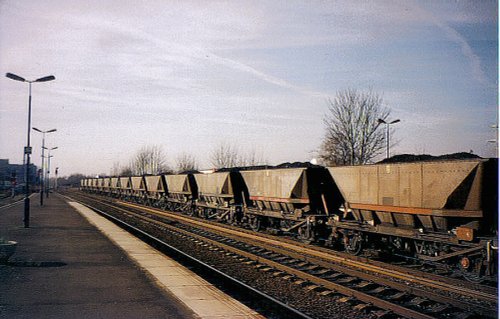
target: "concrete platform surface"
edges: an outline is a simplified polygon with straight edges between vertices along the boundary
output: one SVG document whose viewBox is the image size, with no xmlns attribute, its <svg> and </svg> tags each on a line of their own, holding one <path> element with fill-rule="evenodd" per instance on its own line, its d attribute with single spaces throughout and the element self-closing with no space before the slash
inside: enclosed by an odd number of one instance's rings
<svg viewBox="0 0 500 319">
<path fill-rule="evenodd" d="M 17 241 L 17 249 L 7 265 L 0 265 L 0 318 L 203 318 L 210 319 L 233 318 L 262 318 L 258 314 L 225 295 L 199 277 L 88 209 L 76 203 L 68 203 L 61 197 L 52 194 L 40 208 L 37 195 L 31 201 L 30 228 L 23 228 L 23 203 L 0 210 L 0 238 Z"/>
</svg>

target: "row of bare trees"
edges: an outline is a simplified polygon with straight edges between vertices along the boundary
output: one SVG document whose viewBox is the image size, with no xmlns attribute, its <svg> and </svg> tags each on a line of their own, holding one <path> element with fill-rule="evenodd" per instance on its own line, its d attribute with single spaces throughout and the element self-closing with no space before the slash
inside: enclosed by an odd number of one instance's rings
<svg viewBox="0 0 500 319">
<path fill-rule="evenodd" d="M 217 169 L 222 168 L 227 168 L 241 166 L 248 166 L 265 165 L 266 161 L 263 159 L 262 155 L 258 155 L 255 149 L 252 150 L 247 153 L 241 153 L 237 147 L 228 143 L 220 143 L 210 154 L 210 162 L 212 166 Z"/>
<path fill-rule="evenodd" d="M 335 98 L 328 100 L 328 110 L 324 117 L 325 135 L 320 146 L 319 157 L 322 163 L 329 166 L 346 165 L 357 165 L 369 163 L 384 151 L 386 143 L 386 135 L 384 130 L 379 129 L 380 120 L 386 121 L 390 114 L 390 110 L 384 106 L 382 97 L 373 91 L 362 92 L 352 89 L 337 92 Z M 128 165 L 121 168 L 117 162 L 113 165 L 112 175 L 133 175 L 156 174 L 175 171 L 166 164 L 166 154 L 160 146 L 143 146 L 134 156 Z M 213 168 L 227 168 L 239 166 L 248 166 L 263 165 L 267 162 L 253 150 L 247 153 L 243 153 L 235 146 L 229 143 L 220 143 L 209 155 L 210 163 Z M 175 172 L 198 170 L 197 160 L 192 154 L 182 153 L 176 159 Z"/>
<path fill-rule="evenodd" d="M 119 162 L 115 162 L 110 174 L 115 176 L 122 175 L 140 175 L 166 173 L 173 172 L 181 172 L 198 170 L 198 164 L 196 158 L 192 155 L 187 153 L 183 153 L 176 157 L 176 166 L 173 170 L 166 162 L 167 156 L 161 147 L 156 145 L 149 145 L 141 148 L 132 158 L 129 164 L 125 166 L 120 166 Z M 255 150 L 243 154 L 236 146 L 228 143 L 220 143 L 210 154 L 210 164 L 212 168 L 220 169 L 221 168 L 229 168 L 239 166 L 248 166 L 261 165 L 266 164 L 262 156 L 258 156 Z"/>
</svg>

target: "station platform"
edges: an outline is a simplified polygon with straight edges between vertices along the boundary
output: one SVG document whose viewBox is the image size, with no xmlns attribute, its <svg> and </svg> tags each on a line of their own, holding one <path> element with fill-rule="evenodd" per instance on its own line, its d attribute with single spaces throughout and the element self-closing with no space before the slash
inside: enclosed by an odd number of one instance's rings
<svg viewBox="0 0 500 319">
<path fill-rule="evenodd" d="M 82 205 L 69 201 L 56 193 L 44 201 L 44 206 L 40 206 L 38 194 L 31 198 L 30 228 L 24 228 L 23 219 L 24 202 L 0 209 L 0 239 L 18 241 L 16 252 L 6 264 L 0 264 L 0 318 L 197 318 L 212 319 L 235 318 L 263 318 L 261 315 L 228 296 L 195 274 Z"/>
</svg>

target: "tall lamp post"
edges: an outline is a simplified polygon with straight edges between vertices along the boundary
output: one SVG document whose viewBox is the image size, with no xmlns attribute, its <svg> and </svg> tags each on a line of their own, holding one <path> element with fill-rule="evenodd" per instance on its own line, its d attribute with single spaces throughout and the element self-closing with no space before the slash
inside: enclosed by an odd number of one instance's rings
<svg viewBox="0 0 500 319">
<path fill-rule="evenodd" d="M 379 124 L 386 124 L 386 133 L 387 139 L 386 137 L 387 143 L 387 154 L 386 158 L 389 158 L 390 156 L 390 131 L 389 127 L 392 123 L 393 124 L 400 122 L 400 119 L 397 119 L 390 122 L 386 122 L 385 120 L 379 118 L 378 121 Z"/>
<path fill-rule="evenodd" d="M 42 156 L 41 154 L 42 160 L 42 166 L 41 164 L 42 173 L 40 179 L 40 205 L 43 206 L 44 188 L 44 157 L 45 143 L 44 145 L 45 138 L 45 134 L 48 133 L 54 132 L 58 131 L 56 129 L 52 129 L 47 131 L 43 131 L 37 128 L 33 127 L 33 130 L 42 133 Z"/>
<path fill-rule="evenodd" d="M 53 150 L 55 150 L 59 148 L 57 147 L 53 147 L 51 148 L 44 148 L 48 150 L 48 154 L 47 159 L 48 157 L 47 177 L 47 186 L 46 195 L 47 199 L 49 197 L 50 187 L 50 158 L 54 156 L 49 153 Z"/>
<path fill-rule="evenodd" d="M 30 184 L 29 173 L 30 159 L 31 149 L 30 142 L 31 120 L 31 102 L 32 98 L 31 93 L 31 84 L 35 82 L 45 82 L 55 80 L 55 77 L 52 75 L 39 78 L 35 80 L 27 80 L 20 76 L 16 75 L 12 73 L 6 73 L 6 77 L 16 81 L 25 82 L 29 83 L 29 90 L 28 113 L 27 143 L 26 147 L 24 149 L 24 154 L 26 158 L 26 166 L 25 170 L 26 178 L 26 189 L 24 203 L 24 227 L 29 229 L 30 207 L 30 201 L 29 197 L 30 193 Z"/>
</svg>

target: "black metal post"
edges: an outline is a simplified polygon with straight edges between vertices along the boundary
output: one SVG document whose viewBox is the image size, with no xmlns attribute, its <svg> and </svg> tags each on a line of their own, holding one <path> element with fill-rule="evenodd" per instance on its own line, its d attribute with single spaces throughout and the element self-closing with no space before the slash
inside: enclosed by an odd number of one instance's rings
<svg viewBox="0 0 500 319">
<path fill-rule="evenodd" d="M 50 154 L 50 148 L 48 154 L 48 158 L 47 175 L 47 186 L 46 197 L 49 198 L 50 186 L 50 159 L 52 156 Z"/>
<path fill-rule="evenodd" d="M 29 82 L 29 96 L 28 115 L 27 146 L 25 152 L 27 158 L 26 163 L 26 189 L 24 203 L 24 227 L 29 229 L 30 217 L 30 178 L 29 174 L 30 158 L 31 151 L 30 144 L 31 120 L 31 102 L 32 98 L 31 93 L 31 82 Z"/>
<path fill-rule="evenodd" d="M 390 154 L 390 125 L 393 124 L 400 122 L 400 119 L 393 120 L 392 122 L 388 122 L 383 119 L 379 118 L 378 121 L 379 124 L 386 124 L 386 147 L 386 158 L 389 158 Z"/>
<path fill-rule="evenodd" d="M 42 132 L 43 135 L 42 140 L 42 163 L 40 181 L 40 205 L 43 206 L 44 188 L 44 151 L 45 147 L 44 143 L 45 137 L 45 132 Z"/>
<path fill-rule="evenodd" d="M 55 78 L 53 75 L 47 76 L 31 81 L 12 73 L 5 73 L 6 77 L 16 81 L 25 82 L 29 82 L 29 95 L 28 112 L 27 145 L 24 150 L 23 161 L 26 159 L 26 168 L 25 172 L 26 184 L 24 204 L 24 227 L 29 229 L 30 207 L 30 198 L 29 200 L 30 192 L 30 161 L 31 149 L 30 142 L 31 120 L 31 102 L 32 98 L 31 93 L 31 84 L 34 82 L 45 82 L 55 80 Z"/>
</svg>

